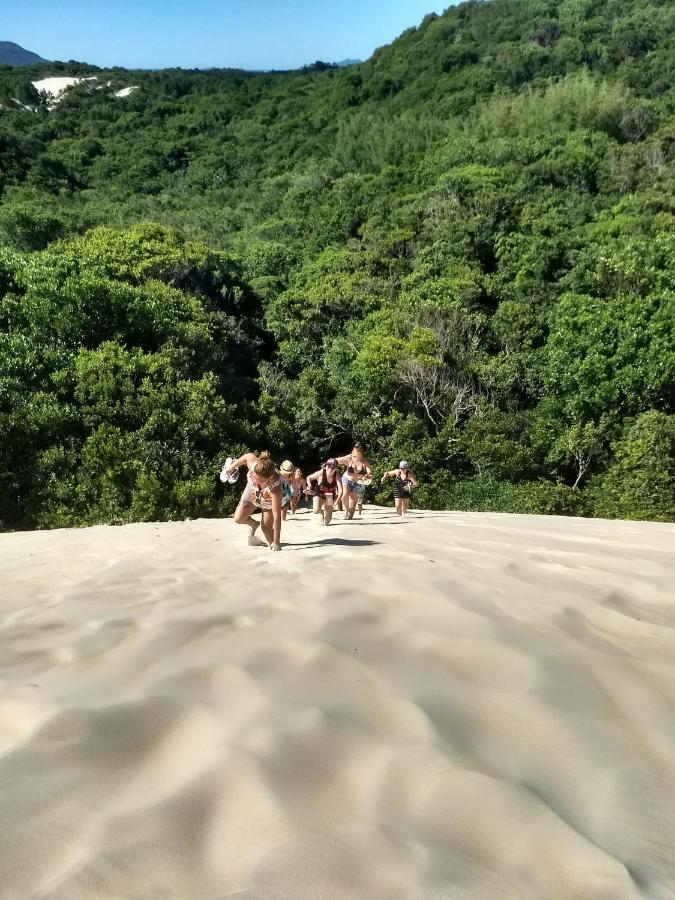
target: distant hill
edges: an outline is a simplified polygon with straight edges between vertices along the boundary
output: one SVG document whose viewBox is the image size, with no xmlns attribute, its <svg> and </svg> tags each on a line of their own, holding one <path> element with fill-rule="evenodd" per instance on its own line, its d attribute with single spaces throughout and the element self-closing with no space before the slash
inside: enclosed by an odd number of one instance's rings
<svg viewBox="0 0 675 900">
<path fill-rule="evenodd" d="M 343 68 L 358 64 L 362 62 L 362 60 L 356 59 L 345 59 L 338 62 L 326 62 L 319 60 L 307 65 L 303 66 L 302 71 L 306 73 L 313 72 L 320 72 L 329 69 Z"/>
<path fill-rule="evenodd" d="M 16 43 L 5 41 L 0 41 L 0 65 L 8 65 L 13 66 L 30 65 L 47 61 L 38 55 L 21 47 Z"/>
</svg>

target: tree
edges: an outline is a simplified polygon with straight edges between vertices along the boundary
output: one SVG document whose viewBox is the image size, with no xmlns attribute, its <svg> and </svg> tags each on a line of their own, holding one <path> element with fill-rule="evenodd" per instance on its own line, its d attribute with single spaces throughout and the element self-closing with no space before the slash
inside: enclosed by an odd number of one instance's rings
<svg viewBox="0 0 675 900">
<path fill-rule="evenodd" d="M 574 423 L 555 439 L 547 458 L 550 462 L 559 462 L 570 465 L 574 468 L 575 478 L 572 487 L 576 489 L 588 473 L 594 460 L 600 455 L 606 435 L 606 429 L 592 422 Z"/>
<path fill-rule="evenodd" d="M 423 502 L 442 507 L 590 514 L 595 502 L 620 511 L 638 476 L 618 452 L 645 413 L 672 416 L 674 408 L 675 130 L 672 114 L 673 3 L 617 0 L 609 8 L 595 0 L 494 0 L 453 5 L 348 70 L 320 64 L 291 72 L 101 70 L 74 62 L 53 64 L 48 73 L 90 77 L 53 104 L 36 96 L 32 84 L 47 69 L 0 67 L 0 413 L 0 516 L 4 528 L 219 513 L 228 503 L 212 489 L 222 447 L 265 446 L 316 466 L 320 454 L 340 452 L 358 434 L 376 463 L 389 467 L 406 455 L 424 475 Z M 651 499 L 643 514 L 667 514 Z"/>
<path fill-rule="evenodd" d="M 605 476 L 597 479 L 594 487 L 596 515 L 611 518 L 644 519 L 667 521 L 675 521 L 675 416 L 652 410 L 641 414 L 626 430 L 614 448 L 614 460 Z"/>
</svg>

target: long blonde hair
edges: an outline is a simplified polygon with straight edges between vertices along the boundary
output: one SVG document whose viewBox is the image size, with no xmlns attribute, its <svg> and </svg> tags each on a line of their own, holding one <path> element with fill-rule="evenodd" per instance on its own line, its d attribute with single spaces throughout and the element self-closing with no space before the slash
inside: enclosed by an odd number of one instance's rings
<svg viewBox="0 0 675 900">
<path fill-rule="evenodd" d="M 268 479 L 276 472 L 276 467 L 268 451 L 263 451 L 258 455 L 258 459 L 253 468 L 254 473 L 261 478 Z"/>
</svg>

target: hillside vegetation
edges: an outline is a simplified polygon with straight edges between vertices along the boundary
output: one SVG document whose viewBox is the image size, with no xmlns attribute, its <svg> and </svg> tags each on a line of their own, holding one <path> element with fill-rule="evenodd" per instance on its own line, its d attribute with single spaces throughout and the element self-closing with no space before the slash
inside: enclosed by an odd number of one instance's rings
<svg viewBox="0 0 675 900">
<path fill-rule="evenodd" d="M 74 63 L 0 70 L 0 525 L 8 529 L 223 514 L 235 501 L 216 487 L 220 461 L 241 448 L 268 448 L 311 466 L 360 437 L 375 465 L 390 468 L 405 455 L 422 482 L 416 502 L 429 507 L 675 520 L 675 7 L 670 3 L 633 0 L 495 0 L 460 5 L 426 19 L 361 65 L 340 69 L 318 64 L 297 72 L 258 74 L 230 71 L 105 71 Z M 54 106 L 31 83 L 50 74 L 88 76 Z"/>
</svg>

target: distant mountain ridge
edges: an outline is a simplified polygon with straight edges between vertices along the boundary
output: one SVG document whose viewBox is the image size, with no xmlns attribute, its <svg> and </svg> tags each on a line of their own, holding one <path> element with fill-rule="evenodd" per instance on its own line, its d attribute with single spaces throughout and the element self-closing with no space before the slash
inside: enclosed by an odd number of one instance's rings
<svg viewBox="0 0 675 900">
<path fill-rule="evenodd" d="M 19 66 L 27 66 L 50 61 L 31 51 L 27 50 L 14 42 L 8 41 L 0 41 L 0 65 Z M 317 62 L 305 67 L 306 69 L 329 67 L 333 66 L 339 68 L 347 67 L 361 63 L 362 59 L 347 58 L 342 60 L 331 63 L 321 63 Z"/>
<path fill-rule="evenodd" d="M 27 50 L 14 42 L 8 41 L 0 41 L 0 65 L 19 66 L 27 66 L 50 61 L 31 51 Z M 348 58 L 336 62 L 327 64 L 323 63 L 319 64 L 315 63 L 304 68 L 325 67 L 333 66 L 339 68 L 347 67 L 361 63 L 363 60 Z"/>
<path fill-rule="evenodd" d="M 30 65 L 48 61 L 36 54 L 23 48 L 14 42 L 4 41 L 0 41 L 0 65 L 8 65 L 13 66 Z"/>
</svg>

